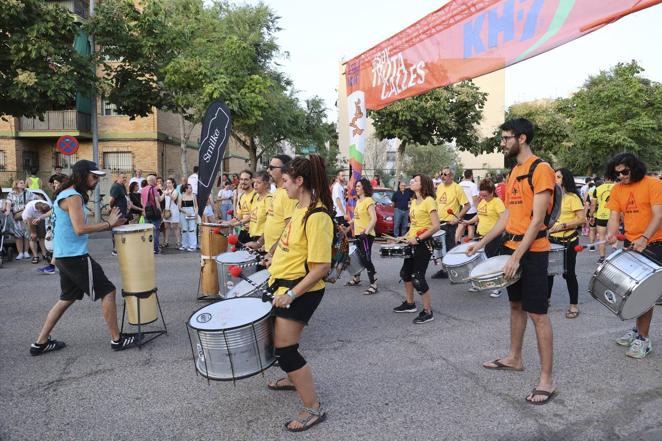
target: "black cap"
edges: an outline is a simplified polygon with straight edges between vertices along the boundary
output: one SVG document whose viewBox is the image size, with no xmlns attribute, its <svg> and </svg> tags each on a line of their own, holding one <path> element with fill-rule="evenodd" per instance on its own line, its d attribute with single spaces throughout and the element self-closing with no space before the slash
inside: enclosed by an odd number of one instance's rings
<svg viewBox="0 0 662 441">
<path fill-rule="evenodd" d="M 99 176 L 106 176 L 106 172 L 100 171 L 96 163 L 92 161 L 86 160 L 79 160 L 73 165 L 72 169 L 73 173 L 77 174 L 92 173 Z"/>
</svg>

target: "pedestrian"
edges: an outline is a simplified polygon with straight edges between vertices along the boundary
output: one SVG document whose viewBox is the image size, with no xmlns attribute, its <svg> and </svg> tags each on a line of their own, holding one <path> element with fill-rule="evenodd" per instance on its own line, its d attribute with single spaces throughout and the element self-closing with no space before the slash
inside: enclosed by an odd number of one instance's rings
<svg viewBox="0 0 662 441">
<path fill-rule="evenodd" d="M 22 213 L 22 222 L 24 222 L 29 235 L 29 245 L 32 252 L 32 264 L 38 264 L 40 260 L 39 255 L 39 247 L 41 247 L 42 256 L 46 262 L 49 260 L 45 244 L 46 230 L 46 220 L 51 216 L 51 204 L 44 200 L 38 199 L 34 199 L 27 203 Z"/>
<path fill-rule="evenodd" d="M 25 188 L 25 181 L 21 179 L 17 179 L 12 182 L 11 191 L 8 193 L 7 198 L 11 205 L 11 210 L 13 218 L 13 228 L 17 251 L 17 255 L 16 260 L 27 259 L 31 258 L 28 252 L 29 240 L 29 233 L 22 219 L 22 213 L 27 203 L 35 199 L 34 194 Z"/>
<path fill-rule="evenodd" d="M 41 179 L 37 176 L 38 172 L 38 168 L 34 166 L 30 168 L 30 175 L 26 179 L 26 188 L 32 190 L 40 190 L 42 186 Z"/>
<path fill-rule="evenodd" d="M 262 170 L 256 173 L 254 181 L 255 197 L 251 203 L 251 207 L 249 229 L 250 242 L 245 245 L 248 247 L 257 250 L 261 248 L 261 244 L 269 208 L 272 207 L 273 195 L 270 191 L 270 177 L 267 171 Z"/>
<path fill-rule="evenodd" d="M 344 170 L 338 170 L 336 174 L 336 178 L 331 190 L 335 213 L 335 220 L 338 225 L 349 226 L 349 216 L 346 209 L 347 205 L 346 201 L 345 192 L 346 176 Z"/>
<path fill-rule="evenodd" d="M 129 192 L 128 196 L 131 203 L 131 214 L 135 219 L 136 223 L 140 222 L 144 215 L 144 210 L 142 206 L 141 196 L 140 191 L 140 184 L 134 181 L 130 183 L 129 188 Z"/>
<path fill-rule="evenodd" d="M 606 246 L 604 242 L 606 238 L 608 220 L 610 216 L 610 210 L 605 206 L 609 200 L 611 191 L 615 184 L 609 176 L 605 176 L 605 181 L 594 189 L 591 198 L 590 214 L 595 218 L 596 229 L 599 242 L 603 242 L 598 246 L 599 256 L 598 263 L 600 264 L 604 262 L 606 253 Z"/>
<path fill-rule="evenodd" d="M 110 199 L 108 204 L 112 208 L 117 207 L 122 218 L 129 219 L 129 201 L 126 194 L 126 178 L 123 172 L 118 172 L 115 181 L 111 186 L 109 192 Z M 111 229 L 112 252 L 110 253 L 115 257 L 117 254 L 114 239 L 114 234 Z"/>
<path fill-rule="evenodd" d="M 393 235 L 396 237 L 404 236 L 407 230 L 409 219 L 409 206 L 413 196 L 413 192 L 409 189 L 408 190 L 404 181 L 400 181 L 398 184 L 398 189 L 393 194 L 391 198 L 394 205 L 394 228 Z"/>
<path fill-rule="evenodd" d="M 179 230 L 180 218 L 180 214 L 178 205 L 179 195 L 175 187 L 176 181 L 171 177 L 166 180 L 166 187 L 164 191 L 165 201 L 165 206 L 163 216 L 165 226 L 163 247 L 167 248 L 169 245 L 169 240 L 171 235 L 173 236 L 177 244 L 177 248 L 181 248 L 180 234 Z"/>
<path fill-rule="evenodd" d="M 226 221 L 230 219 L 228 212 L 233 209 L 233 200 L 234 192 L 232 188 L 230 180 L 225 180 L 224 183 L 223 188 L 219 190 L 217 197 L 220 205 L 221 221 Z"/>
<path fill-rule="evenodd" d="M 459 184 L 463 190 L 467 199 L 470 203 L 470 207 L 462 218 L 464 221 L 468 221 L 476 216 L 479 190 L 477 185 L 473 182 L 473 172 L 470 168 L 463 171 L 463 179 Z M 455 238 L 456 243 L 460 243 L 464 235 L 465 227 L 469 239 L 473 239 L 474 233 L 474 225 L 461 222 L 457 225 Z"/>
<path fill-rule="evenodd" d="M 192 192 L 192 187 L 188 184 L 183 184 L 183 191 L 178 200 L 178 207 L 180 211 L 181 234 L 182 234 L 181 246 L 178 250 L 185 251 L 194 252 L 197 247 L 196 223 L 198 209 L 197 202 L 197 198 Z"/>
<path fill-rule="evenodd" d="M 136 182 L 140 185 L 144 179 L 142 176 L 142 170 L 140 169 L 136 169 L 135 171 L 135 175 L 130 179 L 129 184 L 130 185 L 135 182 Z"/>
<path fill-rule="evenodd" d="M 159 196 L 156 186 L 156 177 L 153 173 L 147 176 L 147 185 L 141 189 L 141 204 L 145 211 L 145 218 L 146 222 L 151 223 L 154 227 L 154 240 L 153 244 L 154 254 L 159 254 L 160 250 L 159 245 L 160 227 L 162 220 L 162 212 L 160 206 L 161 198 L 164 196 Z"/>
<path fill-rule="evenodd" d="M 193 169 L 193 173 L 188 177 L 187 182 L 191 186 L 193 194 L 196 195 L 198 194 L 198 173 L 199 167 L 194 165 Z"/>
</svg>

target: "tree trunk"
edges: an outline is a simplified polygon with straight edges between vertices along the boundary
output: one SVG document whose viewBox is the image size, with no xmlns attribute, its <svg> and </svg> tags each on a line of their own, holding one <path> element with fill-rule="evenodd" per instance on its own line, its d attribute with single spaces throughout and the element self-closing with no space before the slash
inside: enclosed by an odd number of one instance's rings
<svg viewBox="0 0 662 441">
<path fill-rule="evenodd" d="M 257 159 L 257 147 L 254 136 L 250 138 L 250 142 L 249 157 L 250 163 L 249 167 L 251 171 L 255 172 L 256 171 Z"/>
<path fill-rule="evenodd" d="M 180 136 L 180 162 L 182 174 L 182 177 L 187 177 L 188 175 L 187 144 L 185 132 L 185 119 L 183 114 L 179 114 Z"/>
<path fill-rule="evenodd" d="M 398 147 L 396 159 L 396 171 L 394 183 L 394 189 L 398 190 L 398 184 L 402 179 L 402 170 L 404 163 L 404 156 L 406 145 L 406 141 L 402 141 Z"/>
</svg>

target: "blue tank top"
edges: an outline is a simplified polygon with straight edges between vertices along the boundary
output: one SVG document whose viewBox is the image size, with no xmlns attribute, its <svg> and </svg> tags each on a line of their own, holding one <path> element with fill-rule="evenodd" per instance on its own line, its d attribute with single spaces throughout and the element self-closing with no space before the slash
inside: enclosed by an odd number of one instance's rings
<svg viewBox="0 0 662 441">
<path fill-rule="evenodd" d="M 81 205 L 83 210 L 84 220 L 87 224 L 87 215 L 83 206 L 82 197 L 75 189 L 71 188 L 63 191 L 58 195 L 53 205 L 54 213 L 54 233 L 53 246 L 55 258 L 66 257 L 80 256 L 88 254 L 88 234 L 78 236 L 74 231 L 69 214 L 60 207 L 59 202 L 74 195 L 81 196 Z"/>
</svg>

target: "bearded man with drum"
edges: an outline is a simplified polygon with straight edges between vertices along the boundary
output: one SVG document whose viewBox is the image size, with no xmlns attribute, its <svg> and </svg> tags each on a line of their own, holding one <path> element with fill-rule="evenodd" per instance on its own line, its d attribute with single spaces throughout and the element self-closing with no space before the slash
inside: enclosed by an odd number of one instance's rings
<svg viewBox="0 0 662 441">
<path fill-rule="evenodd" d="M 522 349 L 527 317 L 532 319 L 536 332 L 541 368 L 539 382 L 526 398 L 527 403 L 541 405 L 551 400 L 556 393 L 552 377 L 553 355 L 553 335 L 551 322 L 548 316 L 547 281 L 548 255 L 550 244 L 546 236 L 545 217 L 552 207 L 552 197 L 555 186 L 555 172 L 548 163 L 540 162 L 529 180 L 530 167 L 537 158 L 531 151 L 530 143 L 534 135 L 534 125 L 527 119 L 517 118 L 505 122 L 501 127 L 501 145 L 507 158 L 515 158 L 517 162 L 509 177 L 506 190 L 505 213 L 484 238 L 466 251 L 470 256 L 506 231 L 506 240 L 501 254 L 511 255 L 503 269 L 505 279 L 516 278 L 517 271 L 521 269 L 520 280 L 507 288 L 510 302 L 511 318 L 511 343 L 508 355 L 482 364 L 486 369 L 523 371 Z"/>
<path fill-rule="evenodd" d="M 72 175 L 65 180 L 56 192 L 53 206 L 54 218 L 54 254 L 55 262 L 60 274 L 61 293 L 60 298 L 49 312 L 39 335 L 30 348 L 30 354 L 36 356 L 48 352 L 62 349 L 66 346 L 64 342 L 51 339 L 50 333 L 66 310 L 77 300 L 81 300 L 86 292 L 93 300 L 102 299 L 103 315 L 111 335 L 111 348 L 116 351 L 130 348 L 136 344 L 134 337 L 120 334 L 117 322 L 117 313 L 115 299 L 115 287 L 106 277 L 101 267 L 88 253 L 88 234 L 109 230 L 124 223 L 126 219 L 122 218 L 117 207 L 112 209 L 107 221 L 95 224 L 88 224 L 84 206 L 88 200 L 88 191 L 93 190 L 99 182 L 99 177 L 105 175 L 93 161 L 80 160 L 72 168 Z"/>
<path fill-rule="evenodd" d="M 636 251 L 641 252 L 647 257 L 662 265 L 662 181 L 654 177 L 646 176 L 646 165 L 634 155 L 630 153 L 622 153 L 615 156 L 607 166 L 607 175 L 617 183 L 612 189 L 606 208 L 611 210 L 607 228 L 606 240 L 609 244 L 616 245 L 621 213 L 624 220 L 626 247 L 630 246 Z M 616 340 L 619 345 L 629 347 L 625 355 L 640 360 L 653 350 L 649 335 L 650 325 L 653 315 L 653 306 L 652 308 L 636 319 L 636 326 Z"/>
</svg>

